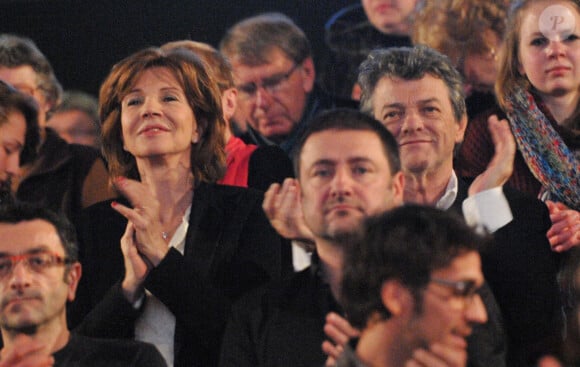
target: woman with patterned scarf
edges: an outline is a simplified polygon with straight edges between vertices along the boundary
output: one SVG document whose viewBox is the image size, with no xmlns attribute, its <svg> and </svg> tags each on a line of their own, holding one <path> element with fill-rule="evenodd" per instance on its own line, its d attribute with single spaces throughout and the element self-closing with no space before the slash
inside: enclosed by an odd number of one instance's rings
<svg viewBox="0 0 580 367">
<path fill-rule="evenodd" d="M 547 203 L 553 224 L 548 236 L 554 251 L 561 252 L 575 246 L 580 246 L 580 148 L 580 0 L 517 0 L 512 3 L 496 87 L 496 95 L 500 105 L 507 114 L 518 148 L 531 172 L 542 185 L 540 196 Z"/>
</svg>

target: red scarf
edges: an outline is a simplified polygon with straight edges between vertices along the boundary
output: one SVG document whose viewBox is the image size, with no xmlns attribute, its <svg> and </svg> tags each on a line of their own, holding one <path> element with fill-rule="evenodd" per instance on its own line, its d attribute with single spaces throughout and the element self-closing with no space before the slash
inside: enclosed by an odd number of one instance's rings
<svg viewBox="0 0 580 367">
<path fill-rule="evenodd" d="M 236 137 L 232 137 L 227 143 L 225 149 L 227 157 L 226 162 L 227 166 L 225 176 L 217 183 L 235 186 L 248 187 L 248 181 L 249 161 L 252 154 L 258 147 L 257 145 L 250 145 L 246 144 L 240 139 Z"/>
</svg>

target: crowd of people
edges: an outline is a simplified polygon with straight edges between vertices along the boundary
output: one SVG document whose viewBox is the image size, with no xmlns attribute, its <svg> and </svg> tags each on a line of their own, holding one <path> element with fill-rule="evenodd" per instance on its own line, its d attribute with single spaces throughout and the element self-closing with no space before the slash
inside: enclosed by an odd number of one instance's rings
<svg viewBox="0 0 580 367">
<path fill-rule="evenodd" d="M 263 13 L 241 20 L 226 30 L 217 48 L 194 40 L 177 40 L 137 51 L 114 64 L 104 79 L 97 98 L 80 91 L 64 91 L 49 62 L 30 38 L 0 33 L 0 367 L 53 366 L 319 366 L 580 367 L 580 3 L 576 0 L 363 0 L 336 13 L 322 28 L 331 53 L 319 74 L 307 35 L 284 13 Z"/>
</svg>

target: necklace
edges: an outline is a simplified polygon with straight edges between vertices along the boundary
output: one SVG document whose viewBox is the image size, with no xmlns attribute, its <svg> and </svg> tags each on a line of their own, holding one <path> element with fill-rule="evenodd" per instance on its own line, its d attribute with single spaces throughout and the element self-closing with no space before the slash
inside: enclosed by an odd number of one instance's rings
<svg viewBox="0 0 580 367">
<path fill-rule="evenodd" d="M 191 204 L 193 199 L 193 195 L 194 193 L 195 192 L 191 191 L 191 199 L 187 201 L 188 203 L 182 211 L 181 209 L 181 215 L 179 221 L 179 222 L 175 228 L 174 226 L 174 230 L 164 231 L 161 232 L 161 235 L 164 241 L 168 241 L 170 238 L 171 233 L 177 228 L 181 225 L 180 224 L 183 220 L 184 216 Z"/>
</svg>

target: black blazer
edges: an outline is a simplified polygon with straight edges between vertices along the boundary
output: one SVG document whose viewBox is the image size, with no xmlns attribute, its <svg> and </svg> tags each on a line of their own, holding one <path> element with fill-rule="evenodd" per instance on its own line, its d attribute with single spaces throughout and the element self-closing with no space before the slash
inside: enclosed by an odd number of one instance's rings
<svg viewBox="0 0 580 367">
<path fill-rule="evenodd" d="M 502 313 L 508 341 L 508 366 L 516 366 L 529 365 L 526 360 L 534 357 L 538 354 L 552 351 L 552 343 L 560 333 L 562 325 L 560 296 L 556 278 L 559 266 L 559 256 L 552 252 L 546 234 L 551 225 L 549 213 L 545 204 L 537 199 L 519 191 L 504 187 L 503 190 L 515 219 L 494 233 L 494 245 L 482 252 L 482 266 L 484 275 L 494 294 Z M 461 204 L 467 198 L 468 184 L 460 178 L 458 196 L 451 209 L 461 212 Z"/>
<path fill-rule="evenodd" d="M 146 280 L 145 287 L 166 305 L 176 317 L 175 348 L 175 366 L 208 366 L 217 365 L 220 343 L 232 302 L 249 290 L 261 284 L 280 278 L 281 270 L 281 240 L 267 220 L 261 208 L 262 194 L 255 190 L 201 183 L 195 189 L 185 247 L 184 256 L 172 248 L 159 265 L 151 271 Z M 69 318 L 74 325 L 87 315 L 77 331 L 88 336 L 129 338 L 134 336 L 134 324 L 141 310 L 135 310 L 122 295 L 119 281 L 124 273 L 123 259 L 119 242 L 126 225 L 126 219 L 110 208 L 110 200 L 95 205 L 85 210 L 79 230 L 81 243 L 81 261 L 83 265 L 83 274 L 76 301 L 71 305 Z"/>
</svg>

